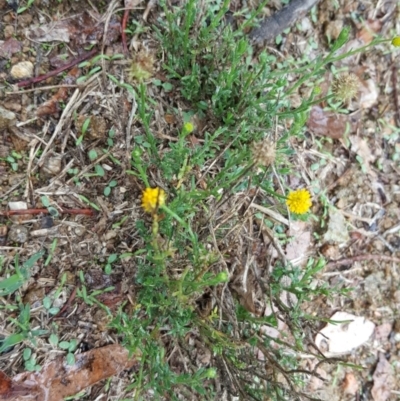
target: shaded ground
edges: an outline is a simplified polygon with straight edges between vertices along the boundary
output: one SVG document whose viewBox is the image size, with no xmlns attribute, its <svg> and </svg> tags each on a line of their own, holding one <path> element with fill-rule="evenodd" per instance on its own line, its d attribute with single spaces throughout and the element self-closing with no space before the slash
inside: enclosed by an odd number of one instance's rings
<svg viewBox="0 0 400 401">
<path fill-rule="evenodd" d="M 62 307 L 72 295 L 81 271 L 91 291 L 115 285 L 113 292 L 102 294 L 100 301 L 114 310 L 126 299 L 135 307 L 135 260 L 131 255 L 141 247 L 136 220 L 149 221 L 139 206 L 143 185 L 138 178 L 129 174 L 132 146 L 141 142 L 142 128 L 136 118 L 136 106 L 128 92 L 119 91 L 95 65 L 86 65 L 40 83 L 47 89 L 19 91 L 12 83 L 11 68 L 22 61 L 31 61 L 36 76 L 58 66 L 70 53 L 95 40 L 97 32 L 83 30 L 101 17 L 108 28 L 104 47 L 107 55 L 124 54 L 117 28 L 122 14 L 118 1 L 97 9 L 91 3 L 61 2 L 41 3 L 17 16 L 1 0 L 3 41 L 13 38 L 18 42 L 8 42 L 13 49 L 0 60 L 2 84 L 0 107 L 15 114 L 15 121 L 6 115 L 1 116 L 0 159 L 0 206 L 2 211 L 9 210 L 11 202 L 25 202 L 29 208 L 52 208 L 59 211 L 54 219 L 47 214 L 0 217 L 0 251 L 3 256 L 3 269 L 15 262 L 15 254 L 24 261 L 45 247 L 47 263 L 33 266 L 32 277 L 21 289 L 22 302 L 31 304 L 31 325 L 46 329 L 66 340 L 77 339 L 83 348 L 99 348 L 117 340 L 107 326 L 109 319 L 102 308 L 72 298 L 63 319 L 50 319 L 49 309 Z M 312 379 L 306 392 L 321 399 L 396 400 L 400 393 L 400 326 L 399 319 L 400 291 L 400 241 L 400 135 L 397 104 L 394 100 L 399 64 L 398 53 L 384 43 L 362 55 L 352 56 L 332 68 L 350 68 L 362 81 L 360 96 L 349 105 L 351 113 L 340 126 L 321 122 L 321 117 L 310 118 L 305 140 L 292 140 L 296 152 L 294 162 L 298 172 L 287 178 L 292 187 L 304 182 L 314 193 L 314 215 L 327 217 L 320 222 L 315 219 L 308 223 L 293 223 L 285 234 L 295 239 L 284 245 L 285 256 L 295 264 L 303 265 L 308 257 L 323 255 L 329 262 L 317 279 L 340 289 L 353 288 L 349 295 L 314 299 L 307 308 L 309 314 L 319 318 L 329 318 L 338 310 L 366 318 L 377 325 L 372 340 L 342 358 L 364 369 L 322 364 L 317 372 L 327 381 Z M 369 44 L 375 31 L 388 38 L 400 31 L 398 6 L 392 2 L 334 3 L 324 1 L 290 31 L 281 35 L 270 49 L 281 61 L 290 56 L 312 58 L 328 49 L 328 38 L 336 39 L 343 24 L 351 26 L 352 45 Z M 155 76 L 159 85 L 149 85 L 148 91 L 156 102 L 152 129 L 160 140 L 175 141 L 173 131 L 181 124 L 182 115 L 174 110 L 185 110 L 185 104 L 176 92 L 170 91 L 157 59 Z M 32 29 L 28 40 L 26 30 L 34 24 L 64 19 L 90 9 L 90 14 L 74 25 L 66 24 L 73 39 L 67 46 L 49 38 L 41 44 L 37 30 Z M 106 388 L 103 382 L 91 388 L 85 399 L 123 399 L 125 385 L 130 380 L 126 372 L 111 379 L 111 387 Z M 25 370 L 22 354 L 23 346 L 19 344 L 0 355 L 0 368 L 11 376 Z M 5 318 L 16 317 L 15 301 L 5 297 L 0 300 L 0 336 L 11 335 Z M 104 60 L 103 68 L 120 82 L 129 79 L 125 59 Z M 134 37 L 131 44 L 133 51 L 158 48 L 156 42 L 149 31 Z M 64 354 L 39 337 L 35 361 L 42 365 L 49 354 Z M 66 281 L 55 301 L 45 309 L 43 299 L 54 297 L 63 275 Z M 149 27 L 162 12 L 156 7 L 149 11 Z M 293 105 L 299 104 L 307 88 L 302 87 L 293 97 Z M 323 93 L 334 75 L 328 71 L 320 86 Z M 304 357 L 303 368 L 314 369 L 317 360 Z M 271 245 L 268 251 L 254 248 L 257 258 L 275 250 Z M 82 210 L 97 207 L 96 216 L 86 216 Z M 161 182 L 155 170 L 149 173 L 155 185 Z M 81 211 L 79 215 L 63 214 L 61 208 Z M 198 127 L 213 127 L 213 122 L 199 120 Z M 383 373 L 373 377 L 380 357 Z M 111 255 L 130 254 L 117 263 Z M 144 11 L 145 5 L 132 17 L 137 21 Z M 77 83 L 76 78 L 86 74 L 86 81 Z M 237 11 L 243 5 L 234 3 L 231 11 Z M 335 215 L 327 205 L 334 205 L 338 211 Z M 275 3 L 265 13 L 275 10 Z M 57 88 L 60 84 L 74 87 Z M 90 116 L 90 125 L 84 124 Z"/>
</svg>

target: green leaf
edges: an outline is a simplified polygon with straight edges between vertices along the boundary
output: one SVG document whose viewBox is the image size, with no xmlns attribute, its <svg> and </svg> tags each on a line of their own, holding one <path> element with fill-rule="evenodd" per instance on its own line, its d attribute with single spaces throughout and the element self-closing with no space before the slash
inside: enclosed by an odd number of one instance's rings
<svg viewBox="0 0 400 401">
<path fill-rule="evenodd" d="M 46 208 L 50 206 L 50 202 L 48 197 L 46 196 L 41 196 L 41 201 L 44 207 L 46 207 Z"/>
<path fill-rule="evenodd" d="M 15 274 L 10 277 L 0 282 L 0 289 L 0 296 L 4 296 L 10 294 L 20 287 L 23 283 L 22 279 L 19 275 Z M 5 290 L 3 291 L 1 291 L 1 290 Z"/>
<path fill-rule="evenodd" d="M 27 269 L 28 269 L 32 268 L 39 259 L 44 255 L 45 251 L 43 250 L 41 250 L 33 255 L 26 261 L 23 263 L 23 267 Z"/>
<path fill-rule="evenodd" d="M 105 174 L 105 172 L 102 166 L 100 165 L 96 165 L 95 168 L 95 170 L 98 176 L 103 177 Z"/>
<path fill-rule="evenodd" d="M 29 348 L 25 348 L 23 352 L 23 357 L 24 361 L 26 361 L 30 359 L 32 352 L 33 351 Z"/>
<path fill-rule="evenodd" d="M 60 349 L 67 350 L 69 349 L 70 345 L 71 344 L 67 341 L 61 341 L 58 345 Z"/>
<path fill-rule="evenodd" d="M 103 193 L 105 194 L 103 195 L 107 197 L 109 196 L 111 192 L 111 188 L 108 186 L 106 188 L 105 186 Z"/>
<path fill-rule="evenodd" d="M 109 255 L 108 259 L 108 263 L 110 263 L 110 264 L 115 262 L 118 258 L 118 254 L 112 254 L 110 255 Z"/>
<path fill-rule="evenodd" d="M 32 330 L 31 332 L 32 336 L 40 336 L 48 334 L 48 330 L 43 330 L 37 329 L 39 330 Z M 34 344 L 34 339 L 32 338 L 31 339 L 31 340 Z"/>
<path fill-rule="evenodd" d="M 344 27 L 340 33 L 338 37 L 334 43 L 331 49 L 331 52 L 334 52 L 341 48 L 348 40 L 350 31 L 350 28 L 348 27 Z"/>
<path fill-rule="evenodd" d="M 55 334 L 51 334 L 49 337 L 49 343 L 54 346 L 57 346 L 59 340 L 57 335 Z"/>
<path fill-rule="evenodd" d="M 73 354 L 72 353 L 68 353 L 66 359 L 68 365 L 74 365 L 75 363 L 75 358 Z"/>
<path fill-rule="evenodd" d="M 26 336 L 24 334 L 20 333 L 16 334 L 13 334 L 8 337 L 3 341 L 1 346 L 0 349 L 0 354 L 2 353 L 9 348 L 25 340 L 26 338 Z"/>
<path fill-rule="evenodd" d="M 50 298 L 46 296 L 47 297 L 43 298 L 43 305 L 45 308 L 46 309 L 50 309 L 50 308 L 52 304 L 52 302 Z"/>
<path fill-rule="evenodd" d="M 110 275 L 112 272 L 112 266 L 109 264 L 107 264 L 104 269 L 105 274 Z"/>
<path fill-rule="evenodd" d="M 51 206 L 47 208 L 49 213 L 52 217 L 58 217 L 59 215 L 58 210 L 55 208 Z"/>
<path fill-rule="evenodd" d="M 166 81 L 163 85 L 163 88 L 165 92 L 168 92 L 172 90 L 173 89 L 173 85 L 171 83 L 167 82 Z"/>
<path fill-rule="evenodd" d="M 31 371 L 29 372 L 35 371 L 36 364 L 35 362 L 37 361 L 33 361 L 29 360 L 30 361 L 26 361 L 25 366 L 26 370 Z"/>
<path fill-rule="evenodd" d="M 95 149 L 92 149 L 88 152 L 88 156 L 91 161 L 95 160 L 98 156 L 98 155 Z"/>
<path fill-rule="evenodd" d="M 53 307 L 49 309 L 48 310 L 49 314 L 54 315 L 56 315 L 60 310 L 61 309 L 57 307 Z"/>
<path fill-rule="evenodd" d="M 118 184 L 119 183 L 115 180 L 113 180 L 107 185 L 112 188 L 117 186 Z"/>
<path fill-rule="evenodd" d="M 80 199 L 84 202 L 91 206 L 93 208 L 98 211 L 100 211 L 100 208 L 95 204 L 88 200 L 85 196 L 81 195 L 79 195 Z"/>
<path fill-rule="evenodd" d="M 109 131 L 108 135 L 110 138 L 114 138 L 116 133 L 116 131 L 114 127 L 112 127 Z"/>
<path fill-rule="evenodd" d="M 82 143 L 84 136 L 82 135 L 76 140 L 75 145 L 78 146 Z"/>
<path fill-rule="evenodd" d="M 97 66 L 93 68 L 89 71 L 88 76 L 92 76 L 93 75 L 97 72 L 101 70 L 101 67 L 99 66 Z"/>
<path fill-rule="evenodd" d="M 72 339 L 70 342 L 70 344 L 69 351 L 71 352 L 75 351 L 75 350 L 77 347 L 78 343 L 76 339 Z"/>
<path fill-rule="evenodd" d="M 87 131 L 90 124 L 91 119 L 90 117 L 86 119 L 83 124 L 82 127 L 81 132 L 83 136 Z"/>
</svg>

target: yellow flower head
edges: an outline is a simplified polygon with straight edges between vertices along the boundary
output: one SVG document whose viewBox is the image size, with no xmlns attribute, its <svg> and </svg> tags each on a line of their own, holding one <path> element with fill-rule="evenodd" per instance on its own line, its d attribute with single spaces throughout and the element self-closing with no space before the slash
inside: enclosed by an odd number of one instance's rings
<svg viewBox="0 0 400 401">
<path fill-rule="evenodd" d="M 162 189 L 157 187 L 155 188 L 147 188 L 143 191 L 142 196 L 142 206 L 146 213 L 152 213 L 156 211 L 158 207 L 163 205 L 165 204 L 166 196 L 165 191 Z"/>
<path fill-rule="evenodd" d="M 291 191 L 287 197 L 286 202 L 289 209 L 292 213 L 301 214 L 308 212 L 312 205 L 311 196 L 310 192 L 305 189 L 299 189 L 301 190 Z"/>
<path fill-rule="evenodd" d="M 400 36 L 397 36 L 393 38 L 391 42 L 392 45 L 396 47 L 400 47 Z"/>
<path fill-rule="evenodd" d="M 189 122 L 186 122 L 183 127 L 184 132 L 187 134 L 189 134 L 193 132 L 194 128 L 194 127 L 193 123 Z"/>
</svg>

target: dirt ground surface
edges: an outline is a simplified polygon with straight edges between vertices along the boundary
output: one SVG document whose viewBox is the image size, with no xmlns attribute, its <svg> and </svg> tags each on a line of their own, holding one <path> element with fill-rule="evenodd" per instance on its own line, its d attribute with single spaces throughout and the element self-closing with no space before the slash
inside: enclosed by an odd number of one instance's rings
<svg viewBox="0 0 400 401">
<path fill-rule="evenodd" d="M 57 321 L 57 334 L 65 339 L 76 338 L 82 351 L 99 348 L 116 342 L 113 332 L 107 329 L 108 319 L 103 309 L 70 299 L 82 271 L 91 290 L 115 286 L 115 291 L 103 295 L 101 302 L 115 310 L 123 300 L 134 299 L 135 262 L 128 258 L 115 264 L 110 275 L 103 273 L 111 254 L 133 253 L 140 247 L 135 225 L 137 219 L 144 219 L 140 204 L 142 185 L 135 176 L 127 174 L 135 136 L 140 135 L 141 128 L 135 117 L 132 101 L 127 92 L 116 91 L 104 71 L 122 80 L 126 78 L 126 59 L 102 60 L 103 69 L 80 64 L 40 83 L 18 89 L 17 82 L 44 74 L 81 55 L 82 48 L 97 42 L 108 56 L 125 53 L 119 32 L 124 3 L 115 1 L 103 6 L 94 1 L 60 1 L 38 0 L 27 10 L 17 15 L 11 4 L 0 0 L 0 212 L 16 208 L 45 209 L 28 215 L 0 216 L 0 253 L 3 257 L 3 269 L 13 262 L 17 253 L 23 262 L 44 247 L 49 262 L 33 269 L 30 280 L 20 291 L 23 302 L 31 304 L 31 326 L 54 332 L 53 322 Z M 325 227 L 315 221 L 293 224 L 290 229 L 293 240 L 285 248 L 287 258 L 300 266 L 310 257 L 324 256 L 329 262 L 317 279 L 339 289 L 352 289 L 346 295 L 315 299 L 307 305 L 308 314 L 326 320 L 339 311 L 364 318 L 349 336 L 360 337 L 372 327 L 372 336 L 352 350 L 331 354 L 349 364 L 325 363 L 316 368 L 323 381 L 314 377 L 307 385 L 307 393 L 323 400 L 400 400 L 400 114 L 398 94 L 399 50 L 381 44 L 363 54 L 349 57 L 336 64 L 335 69 L 347 68 L 359 77 L 362 85 L 359 96 L 349 104 L 350 113 L 344 121 L 321 118 L 322 108 L 314 107 L 307 125 L 306 140 L 295 142 L 297 167 L 303 179 L 315 192 L 313 214 L 326 216 Z M 310 13 L 268 47 L 279 57 L 313 58 L 328 51 L 329 41 L 336 39 L 344 24 L 350 27 L 351 46 L 368 44 L 375 34 L 390 38 L 400 33 L 400 7 L 396 1 L 376 1 L 323 0 Z M 159 137 L 169 141 L 176 123 L 168 111 L 171 104 L 180 105 L 172 90 L 167 96 L 154 84 L 148 90 L 157 103 L 153 128 Z M 126 370 L 85 390 L 84 400 L 119 400 L 130 395 L 123 390 L 130 381 Z M 12 377 L 24 371 L 23 344 L 18 344 L 0 354 L 0 369 Z M 127 38 L 131 54 L 146 48 L 156 50 L 158 45 L 150 29 L 137 36 Z M 54 308 L 65 308 L 63 318 L 53 320 L 43 307 L 43 298 L 54 295 L 65 272 L 66 280 Z M 160 11 L 155 3 L 143 1 L 129 17 L 138 21 L 147 12 L 145 26 L 150 28 Z M 51 356 L 66 354 L 51 347 L 44 337 L 37 340 L 36 361 L 41 365 Z M 15 315 L 15 310 L 5 308 L 10 299 L 0 296 L 0 336 L 10 336 L 6 319 Z M 281 7 L 280 1 L 271 1 L 264 11 L 268 16 Z M 304 355 L 302 367 L 314 370 L 317 361 Z M 101 19 L 108 28 L 106 34 L 91 28 Z M 233 1 L 232 12 L 256 2 Z M 319 86 L 324 92 L 333 75 L 330 70 Z M 37 27 L 57 22 L 56 27 L 47 31 Z M 293 95 L 293 104 L 300 102 L 301 92 Z M 91 121 L 87 132 L 84 124 L 90 115 Z M 328 203 L 336 207 L 335 213 L 326 207 Z M 159 68 L 155 77 L 164 80 Z M 85 74 L 90 76 L 83 82 L 78 81 Z M 323 192 L 325 203 L 317 196 Z M 292 185 L 300 179 L 292 176 Z"/>
</svg>

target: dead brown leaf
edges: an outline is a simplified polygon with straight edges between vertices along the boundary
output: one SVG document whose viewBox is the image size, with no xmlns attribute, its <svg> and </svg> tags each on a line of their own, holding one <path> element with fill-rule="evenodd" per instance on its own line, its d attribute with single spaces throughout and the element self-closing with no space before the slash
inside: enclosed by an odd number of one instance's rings
<svg viewBox="0 0 400 401">
<path fill-rule="evenodd" d="M 126 369 L 131 368 L 139 363 L 135 357 L 129 358 L 129 351 L 117 344 L 113 344 L 101 348 L 97 348 L 75 356 L 76 360 L 74 365 L 70 366 L 61 360 L 57 359 L 45 364 L 40 372 L 26 372 L 19 374 L 12 379 L 12 386 L 21 385 L 31 388 L 28 395 L 9 398 L 15 401 L 61 401 L 66 397 L 72 396 L 102 380 L 112 376 Z"/>
<path fill-rule="evenodd" d="M 313 106 L 310 115 L 309 119 L 307 123 L 307 127 L 316 135 L 322 136 L 326 136 L 330 137 L 334 139 L 338 139 L 342 138 L 346 130 L 346 127 L 349 122 L 350 125 L 349 117 L 345 115 L 340 115 L 330 112 L 324 111 L 321 107 L 317 106 Z"/>
<path fill-rule="evenodd" d="M 375 341 L 381 342 L 385 342 L 388 338 L 392 330 L 393 325 L 394 324 L 386 322 L 388 323 L 384 323 L 379 326 L 376 327 L 375 334 Z"/>
<path fill-rule="evenodd" d="M 379 32 L 381 32 L 380 31 L 382 27 L 382 21 L 377 19 L 373 20 L 374 19 L 368 19 L 367 21 L 360 26 L 356 36 L 364 45 L 369 44 L 373 39 L 375 34 Z"/>
<path fill-rule="evenodd" d="M 291 223 L 290 227 L 289 234 L 292 238 L 286 248 L 286 256 L 289 261 L 300 260 L 306 260 L 305 257 L 310 246 L 311 238 L 311 231 L 310 224 L 300 221 L 296 221 Z"/>
<path fill-rule="evenodd" d="M 22 43 L 16 39 L 12 37 L 8 39 L 4 41 L 0 41 L 0 57 L 6 58 L 10 58 L 11 56 L 12 55 L 22 50 Z"/>
<path fill-rule="evenodd" d="M 142 1 L 143 0 L 125 0 L 125 8 L 130 9 L 132 9 L 138 6 Z"/>
<path fill-rule="evenodd" d="M 116 16 L 112 16 L 109 22 L 107 29 L 106 37 L 103 38 L 104 30 L 104 22 L 98 20 L 88 12 L 83 13 L 61 20 L 39 26 L 33 26 L 27 29 L 26 33 L 27 37 L 33 40 L 41 42 L 47 42 L 58 41 L 67 43 L 71 42 L 76 45 L 93 44 L 98 43 L 103 39 L 106 46 L 115 42 L 120 35 L 120 24 Z"/>
<path fill-rule="evenodd" d="M 360 90 L 360 106 L 362 109 L 366 109 L 370 108 L 377 102 L 379 95 L 378 89 L 376 84 L 373 79 L 369 79 L 367 80 L 363 80 L 361 81 Z"/>
<path fill-rule="evenodd" d="M 15 384 L 4 372 L 0 371 L 0 400 L 14 400 L 16 396 L 22 396 L 30 394 L 30 388 L 23 385 Z"/>
<path fill-rule="evenodd" d="M 355 376 L 352 372 L 348 372 L 350 373 L 346 373 L 342 386 L 343 393 L 346 395 L 350 395 L 355 396 L 358 391 L 359 387 L 359 384 Z"/>
<path fill-rule="evenodd" d="M 389 399 L 391 395 L 391 391 L 395 388 L 395 379 L 392 367 L 385 357 L 383 353 L 379 353 L 379 360 L 373 375 L 374 384 L 371 393 L 374 401 L 385 401 Z"/>
<path fill-rule="evenodd" d="M 375 162 L 375 157 L 369 147 L 368 142 L 364 139 L 356 135 L 349 136 L 349 138 L 351 145 L 351 150 L 359 156 L 362 160 L 363 165 L 366 169 L 369 174 L 375 175 L 371 167 L 371 163 Z"/>
<path fill-rule="evenodd" d="M 60 103 L 68 98 L 69 88 L 65 87 L 60 87 L 56 94 L 53 95 L 50 99 L 39 106 L 37 110 L 37 116 L 41 117 L 45 117 L 45 116 L 57 114 L 60 110 Z M 63 84 L 70 85 L 76 82 L 76 78 L 80 75 L 80 71 L 78 67 L 74 67 L 67 75 L 63 80 Z"/>
</svg>

